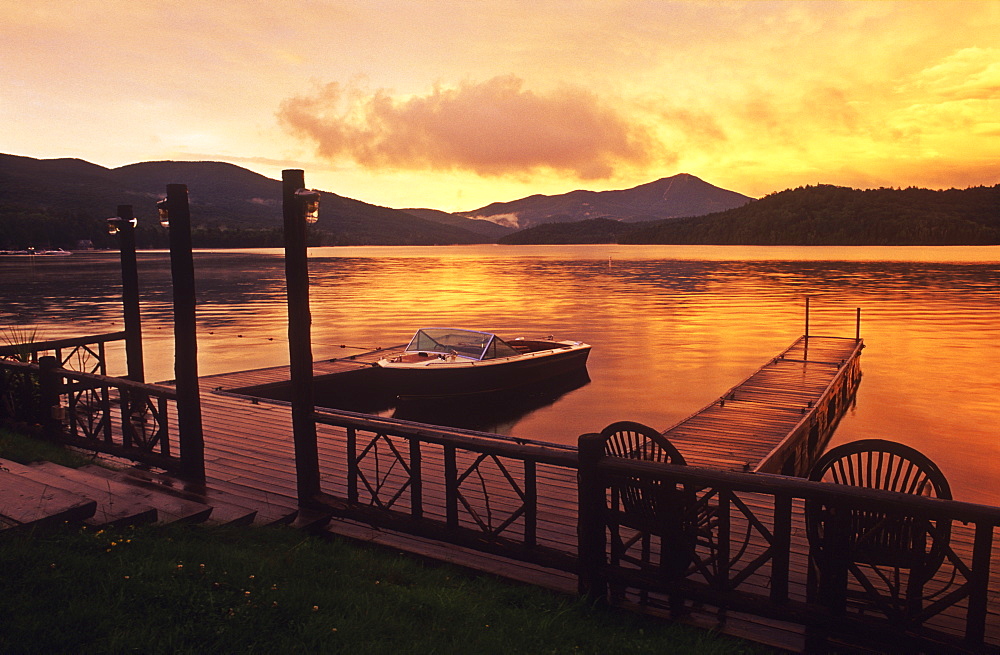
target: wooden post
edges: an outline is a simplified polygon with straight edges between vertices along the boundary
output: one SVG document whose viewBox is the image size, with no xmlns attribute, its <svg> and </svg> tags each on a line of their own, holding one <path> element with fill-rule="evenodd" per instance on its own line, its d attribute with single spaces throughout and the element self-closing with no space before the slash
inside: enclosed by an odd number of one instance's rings
<svg viewBox="0 0 1000 655">
<path fill-rule="evenodd" d="M 861 309 L 859 306 L 856 310 L 856 335 L 855 340 L 857 343 L 861 339 L 860 335 L 861 317 Z"/>
<path fill-rule="evenodd" d="M 803 360 L 808 361 L 809 334 L 810 324 L 810 298 L 807 294 L 805 298 L 805 320 L 804 347 Z"/>
<path fill-rule="evenodd" d="M 805 298 L 805 330 L 804 334 L 807 339 L 809 337 L 810 319 L 810 297 L 807 295 Z"/>
<path fill-rule="evenodd" d="M 125 334 L 125 343 L 128 375 L 129 379 L 145 383 L 139 299 L 138 274 L 136 256 L 134 216 L 132 205 L 119 205 L 117 215 L 121 220 L 117 223 L 122 277 L 122 296 Z"/>
<path fill-rule="evenodd" d="M 57 437 L 61 431 L 62 423 L 59 416 L 61 377 L 54 372 L 59 366 L 59 362 L 56 357 L 49 355 L 39 358 L 39 413 L 36 419 L 41 426 L 45 436 L 51 439 Z"/>
<path fill-rule="evenodd" d="M 173 294 L 175 350 L 175 381 L 177 392 L 177 404 L 180 456 L 185 474 L 195 479 L 205 479 L 204 446 L 197 361 L 196 315 L 196 300 L 189 203 L 187 186 L 183 184 L 167 184 L 167 208 L 169 212 L 169 238 Z"/>
<path fill-rule="evenodd" d="M 607 594 L 607 583 L 601 571 L 606 563 L 606 528 L 605 524 L 606 500 L 606 492 L 596 468 L 604 456 L 604 440 L 599 433 L 582 434 L 578 439 L 578 585 L 579 592 L 592 600 L 605 601 Z"/>
<path fill-rule="evenodd" d="M 313 364 L 311 350 L 311 323 L 306 238 L 306 225 L 303 203 L 294 195 L 297 190 L 304 188 L 304 171 L 296 169 L 282 171 L 284 247 L 288 311 L 288 335 L 290 368 L 292 424 L 296 467 L 298 500 L 300 505 L 312 505 L 320 490 L 317 437 L 314 418 Z"/>
</svg>

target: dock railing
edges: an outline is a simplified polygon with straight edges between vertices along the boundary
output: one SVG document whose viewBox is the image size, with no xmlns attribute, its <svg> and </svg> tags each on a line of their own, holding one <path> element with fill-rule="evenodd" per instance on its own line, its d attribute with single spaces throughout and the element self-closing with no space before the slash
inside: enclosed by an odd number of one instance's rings
<svg viewBox="0 0 1000 655">
<path fill-rule="evenodd" d="M 577 448 L 456 429 L 439 428 L 411 422 L 322 409 L 314 414 L 317 423 L 347 429 L 346 464 L 338 467 L 324 467 L 321 472 L 325 492 L 343 499 L 347 503 L 334 503 L 337 515 L 393 530 L 415 534 L 566 571 L 576 571 L 575 520 L 558 523 L 559 517 L 576 514 L 549 510 L 552 503 L 567 502 L 562 498 L 538 498 L 539 481 L 545 479 L 547 489 L 555 479 L 573 490 Z M 538 527 L 548 520 L 544 530 Z"/>
<path fill-rule="evenodd" d="M 926 648 L 928 644 L 983 646 L 989 622 L 996 647 L 998 615 L 988 612 L 989 603 L 996 600 L 997 590 L 989 587 L 994 528 L 1000 525 L 1000 508 L 759 473 L 739 473 L 604 457 L 600 434 L 580 437 L 580 590 L 591 597 L 656 605 L 676 613 L 679 600 L 704 603 L 731 611 L 801 624 L 817 635 L 865 635 L 877 644 L 890 635 L 895 644 Z M 945 562 L 925 588 L 926 597 L 919 610 L 907 612 L 894 603 L 906 578 L 886 577 L 886 567 L 858 562 L 842 580 L 854 602 L 846 608 L 828 608 L 818 600 L 814 581 L 817 562 L 808 542 L 805 505 L 813 501 L 875 515 L 904 516 L 911 521 L 952 525 L 951 538 L 937 545 L 945 550 Z M 660 537 L 637 539 L 634 547 L 647 550 L 631 558 L 612 553 L 611 540 L 627 543 L 613 491 L 625 485 L 684 491 L 687 508 L 676 508 L 661 520 L 682 522 L 690 528 L 687 567 L 669 565 L 678 545 Z M 929 530 L 928 541 L 937 538 Z"/>
<path fill-rule="evenodd" d="M 20 344 L 7 344 L 0 347 L 0 361 L 7 360 L 37 363 L 41 357 L 51 353 L 57 360 L 61 368 L 104 375 L 108 375 L 107 343 L 126 340 L 126 332 L 119 332 L 55 340 L 38 341 Z"/>
<path fill-rule="evenodd" d="M 39 426 L 47 437 L 78 447 L 110 454 L 176 472 L 184 471 L 184 467 L 172 442 L 171 424 L 175 422 L 177 393 L 172 387 L 146 384 L 119 377 L 108 376 L 107 343 L 125 339 L 125 332 L 84 337 L 10 345 L 0 348 L 0 419 Z"/>
<path fill-rule="evenodd" d="M 602 449 L 594 453 L 593 436 L 583 435 L 579 449 L 337 411 L 317 411 L 317 424 L 347 429 L 346 454 L 328 452 L 320 431 L 323 496 L 334 515 L 375 526 L 577 574 L 581 593 L 611 604 L 644 606 L 653 611 L 684 613 L 694 604 L 805 626 L 806 634 L 853 634 L 926 648 L 928 644 L 964 647 L 997 646 L 1000 628 L 994 606 L 998 591 L 989 585 L 994 530 L 1000 523 L 1000 508 L 830 484 L 771 474 L 732 472 L 604 457 Z M 925 588 L 930 596 L 918 614 L 905 619 L 880 611 L 879 585 L 892 584 L 878 578 L 845 580 L 858 600 L 843 613 L 819 603 L 810 587 L 811 559 L 804 508 L 811 500 L 954 523 L 942 568 Z M 630 558 L 613 551 L 611 539 L 623 529 L 615 492 L 625 479 L 685 489 L 699 518 L 690 561 L 681 574 L 674 565 L 675 544 L 656 536 L 649 539 L 624 538 L 646 553 Z"/>
</svg>

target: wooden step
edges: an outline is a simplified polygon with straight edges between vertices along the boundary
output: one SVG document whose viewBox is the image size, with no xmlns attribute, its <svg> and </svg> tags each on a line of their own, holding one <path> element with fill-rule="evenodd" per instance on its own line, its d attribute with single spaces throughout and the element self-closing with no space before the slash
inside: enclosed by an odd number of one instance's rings
<svg viewBox="0 0 1000 655">
<path fill-rule="evenodd" d="M 207 489 L 203 486 L 186 482 L 174 477 L 134 468 L 129 468 L 116 471 L 94 465 L 87 465 L 80 469 L 98 477 L 113 480 L 135 489 L 140 489 L 152 493 L 165 494 L 183 501 L 192 502 L 212 507 L 212 513 L 208 520 L 209 524 L 240 525 L 283 523 L 290 522 L 294 517 L 294 510 L 279 508 L 254 509 L 247 507 L 247 501 L 235 495 L 214 489 Z"/>
<path fill-rule="evenodd" d="M 203 523 L 212 513 L 212 507 L 155 491 L 126 484 L 111 477 L 95 475 L 92 470 L 73 469 L 48 462 L 37 462 L 23 468 L 21 475 L 61 488 L 97 502 L 98 508 L 90 522 L 99 525 L 126 525 L 152 521 L 160 523 Z"/>
<path fill-rule="evenodd" d="M 80 523 L 93 516 L 97 508 L 97 502 L 66 490 L 20 475 L 12 470 L 23 465 L 0 459 L 0 531 L 7 533 L 43 529 L 53 529 L 67 522 Z"/>
<path fill-rule="evenodd" d="M 155 522 L 158 517 L 157 510 L 144 499 L 120 492 L 100 479 L 91 477 L 82 479 L 69 473 L 72 469 L 56 465 L 43 466 L 40 462 L 27 465 L 17 465 L 11 468 L 11 472 L 26 478 L 73 494 L 78 498 L 88 499 L 96 503 L 96 509 L 93 515 L 84 522 L 89 525 L 100 526 L 113 526 L 137 525 Z"/>
</svg>

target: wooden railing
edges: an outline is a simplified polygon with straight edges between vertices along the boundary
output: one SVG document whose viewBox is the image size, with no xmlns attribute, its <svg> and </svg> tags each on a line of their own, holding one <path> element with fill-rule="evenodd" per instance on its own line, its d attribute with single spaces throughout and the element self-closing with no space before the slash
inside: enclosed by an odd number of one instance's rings
<svg viewBox="0 0 1000 655">
<path fill-rule="evenodd" d="M 336 487 L 346 491 L 345 504 L 335 504 L 338 515 L 395 530 L 422 535 L 563 570 L 576 571 L 575 524 L 546 525 L 547 539 L 539 539 L 539 525 L 548 515 L 538 496 L 539 480 L 560 477 L 572 481 L 571 472 L 576 466 L 576 449 L 463 430 L 453 430 L 404 421 L 343 412 L 320 411 L 315 414 L 317 423 L 347 428 L 347 467 L 321 470 L 327 488 Z M 554 530 L 567 538 L 558 542 L 550 538 Z"/>
<path fill-rule="evenodd" d="M 183 466 L 172 445 L 171 416 L 176 416 L 176 393 L 173 388 L 146 384 L 100 374 L 60 368 L 55 356 L 41 356 L 38 364 L 0 359 L 0 418 L 38 425 L 48 437 L 76 446 L 122 457 L 173 471 L 181 471 Z"/>
<path fill-rule="evenodd" d="M 177 393 L 173 388 L 134 382 L 127 379 L 55 369 L 48 373 L 64 381 L 59 386 L 61 397 L 65 403 L 62 415 L 64 427 L 63 440 L 74 445 L 112 454 L 173 471 L 180 471 L 184 468 L 172 440 L 171 423 L 176 414 Z"/>
<path fill-rule="evenodd" d="M 894 648 L 981 648 L 986 642 L 988 624 L 995 649 L 1000 629 L 997 615 L 988 611 L 990 601 L 996 602 L 997 590 L 989 587 L 994 528 L 1000 525 L 1000 508 L 764 474 L 744 474 L 605 457 L 599 435 L 583 435 L 580 442 L 580 589 L 589 596 L 625 602 L 629 600 L 675 611 L 689 600 L 807 626 L 814 638 L 840 634 L 870 639 L 872 643 L 892 643 Z M 875 515 L 901 516 L 924 526 L 928 544 L 941 536 L 940 525 L 951 524 L 951 537 L 935 546 L 945 549 L 944 562 L 917 599 L 906 599 L 907 572 L 894 574 L 884 562 L 865 561 L 845 563 L 841 595 L 853 601 L 837 608 L 825 605 L 816 585 L 819 561 L 808 540 L 805 507 L 809 503 L 822 503 Z M 627 485 L 674 490 L 685 506 L 662 518 L 661 537 L 636 534 L 614 491 Z M 684 566 L 676 566 L 679 534 L 684 542 Z"/>
<path fill-rule="evenodd" d="M 0 346 L 0 359 L 10 359 L 37 364 L 40 357 L 48 353 L 53 353 L 61 368 L 88 373 L 107 375 L 108 371 L 106 345 L 111 342 L 125 340 L 127 334 L 123 331 L 89 336 Z"/>
<path fill-rule="evenodd" d="M 603 457 L 603 450 L 581 438 L 580 449 L 335 411 L 316 412 L 317 424 L 347 429 L 346 461 L 331 452 L 321 457 L 324 498 L 333 514 L 376 526 L 578 574 L 581 593 L 615 604 L 634 605 L 677 612 L 696 603 L 805 626 L 816 639 L 839 634 L 865 635 L 874 641 L 892 635 L 896 644 L 916 648 L 997 646 L 1000 630 L 996 613 L 987 612 L 998 591 L 988 587 L 994 528 L 1000 524 L 1000 508 L 882 492 L 769 474 L 739 473 Z M 810 555 L 804 507 L 807 502 L 833 503 L 954 524 L 942 568 L 924 588 L 927 598 L 916 614 L 895 615 L 884 599 L 886 582 L 878 572 L 848 580 L 854 601 L 842 612 L 818 601 L 809 571 L 817 565 Z M 668 535 L 672 519 L 695 529 L 690 551 L 678 566 L 676 540 L 638 535 L 618 503 L 620 486 L 643 481 L 682 488 L 686 508 L 660 520 Z M 612 547 L 628 543 L 629 553 Z"/>
</svg>

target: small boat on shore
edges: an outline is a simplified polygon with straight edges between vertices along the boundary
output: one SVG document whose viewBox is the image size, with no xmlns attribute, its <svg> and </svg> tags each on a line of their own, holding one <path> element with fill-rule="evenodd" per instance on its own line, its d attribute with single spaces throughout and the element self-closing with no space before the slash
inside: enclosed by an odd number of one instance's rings
<svg viewBox="0 0 1000 655">
<path fill-rule="evenodd" d="M 72 252 L 58 248 L 54 250 L 36 250 L 33 248 L 29 248 L 26 250 L 4 250 L 0 251 L 0 255 L 5 256 L 29 256 L 33 257 L 40 256 L 67 256 L 72 255 Z"/>
<path fill-rule="evenodd" d="M 418 330 L 402 353 L 379 360 L 374 365 L 381 369 L 385 387 L 401 398 L 441 397 L 479 394 L 507 390 L 585 369 L 591 346 L 579 341 L 560 341 L 552 339 L 517 339 L 505 341 L 493 333 L 453 328 L 424 328 Z"/>
</svg>

